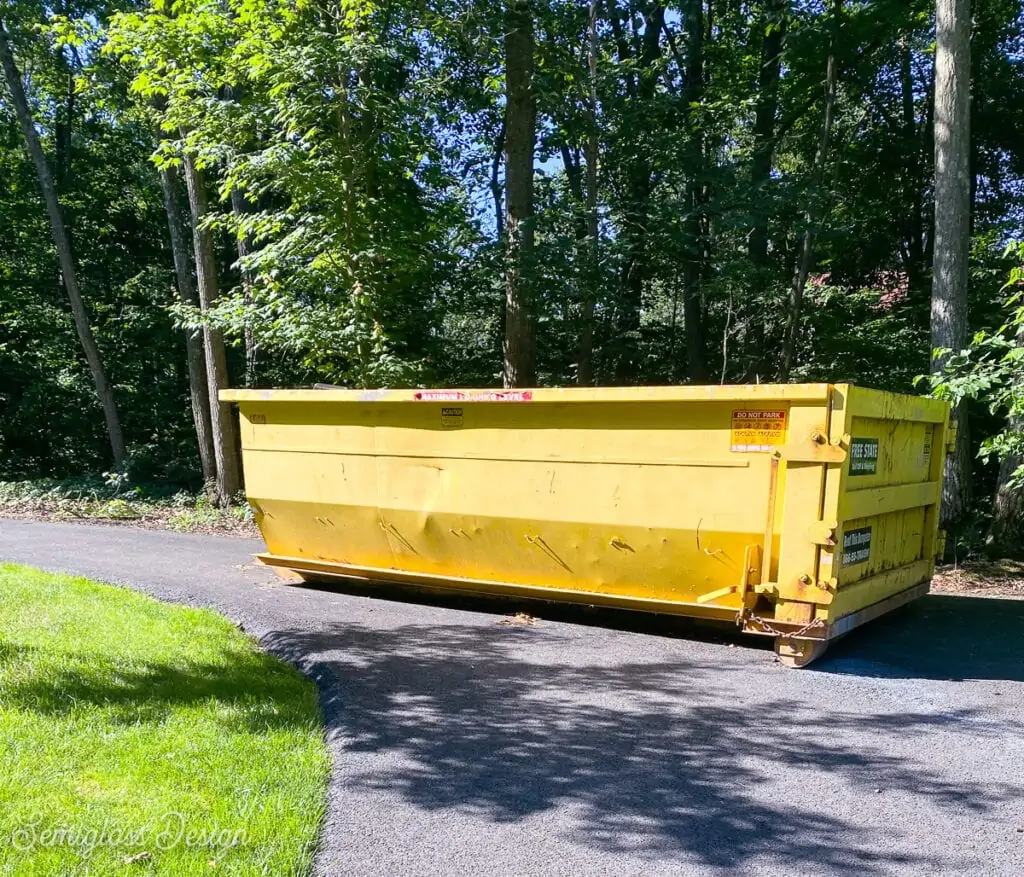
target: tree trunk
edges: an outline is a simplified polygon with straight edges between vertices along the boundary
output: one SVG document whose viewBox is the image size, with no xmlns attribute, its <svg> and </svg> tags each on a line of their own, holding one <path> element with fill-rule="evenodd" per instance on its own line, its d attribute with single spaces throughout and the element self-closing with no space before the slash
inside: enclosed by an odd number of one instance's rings
<svg viewBox="0 0 1024 877">
<path fill-rule="evenodd" d="M 588 91 L 587 112 L 588 130 L 585 144 L 586 178 L 586 213 L 589 253 L 589 258 L 585 259 L 586 274 L 581 305 L 581 318 L 578 354 L 577 383 L 582 387 L 593 383 L 594 314 L 600 274 L 600 251 L 597 203 L 599 143 L 599 134 L 597 124 L 598 103 L 597 84 L 597 20 L 599 0 L 590 0 L 588 18 Z"/>
<path fill-rule="evenodd" d="M 244 386 L 248 388 L 255 387 L 257 351 L 254 336 L 251 310 L 253 285 L 251 271 L 244 263 L 251 251 L 251 242 L 247 235 L 239 228 L 236 232 L 236 245 L 239 261 L 239 272 L 243 290 L 244 323 L 243 340 L 245 359 Z M 240 226 L 248 209 L 248 203 L 242 191 L 236 186 L 232 186 L 229 197 L 234 221 Z M 240 105 L 242 95 L 241 88 L 237 85 L 229 85 L 224 88 L 224 100 Z M 376 122 L 371 112 L 363 120 L 364 136 L 370 139 Z M 361 70 L 360 76 L 361 82 L 365 73 Z"/>
<path fill-rule="evenodd" d="M 820 211 L 809 209 L 804 214 L 805 227 L 797 260 L 797 270 L 792 289 L 780 370 L 780 381 L 789 381 L 799 334 L 799 325 L 805 288 L 813 258 L 814 232 L 813 226 L 820 217 Z M 815 157 L 813 180 L 815 189 L 820 188 L 824 178 L 824 170 L 832 131 L 837 83 L 837 64 L 835 54 L 838 38 L 842 0 L 834 0 L 831 46 L 827 62 L 825 103 L 824 116 L 821 135 Z"/>
<path fill-rule="evenodd" d="M 572 289 L 581 304 L 579 318 L 573 326 L 578 329 L 578 355 L 583 352 L 587 304 L 592 277 L 590 264 L 591 244 L 590 225 L 587 210 L 589 195 L 583 188 L 590 182 L 590 168 L 584 169 L 585 159 L 578 148 L 574 149 L 566 142 L 559 146 L 571 199 L 572 222 L 574 229 L 574 268 Z M 577 384 L 589 385 L 589 376 L 586 383 L 580 384 L 579 365 L 578 359 Z M 586 151 L 588 141 L 585 137 L 582 151 Z M 584 371 L 589 375 L 589 361 Z M 587 184 L 583 181 L 586 172 Z M 589 342 L 592 349 L 592 335 Z"/>
<path fill-rule="evenodd" d="M 66 95 L 63 111 L 63 119 L 59 112 L 55 121 L 54 139 L 55 143 L 54 150 L 56 181 L 55 186 L 58 191 L 66 190 L 68 184 L 72 166 L 72 139 L 75 110 L 76 84 L 74 72 L 68 65 L 61 63 L 62 72 L 66 78 Z M 62 62 L 64 57 L 58 53 Z"/>
<path fill-rule="evenodd" d="M 750 194 L 754 201 L 752 206 L 753 224 L 747 239 L 747 251 L 752 270 L 751 299 L 742 309 L 747 327 L 746 333 L 752 371 L 758 374 L 766 361 L 764 346 L 765 332 L 764 305 L 761 300 L 768 280 L 768 217 L 771 207 L 764 202 L 771 179 L 776 138 L 775 132 L 778 109 L 782 51 L 789 11 L 789 0 L 767 0 L 764 14 L 756 19 L 756 26 L 760 29 L 762 36 L 753 137 L 753 152 L 751 162 Z"/>
<path fill-rule="evenodd" d="M 970 48 L 971 16 L 969 0 L 936 0 L 935 100 L 934 104 L 935 176 L 935 233 L 931 317 L 931 340 L 933 349 L 961 350 L 968 344 L 968 306 L 969 204 L 971 183 L 969 164 L 970 136 Z M 970 497 L 970 469 L 969 446 L 965 407 L 961 404 L 953 415 L 959 423 L 958 437 L 954 451 L 946 460 L 941 518 L 944 525 L 954 524 L 964 517 Z M 932 356 L 932 372 L 943 371 L 945 357 Z"/>
<path fill-rule="evenodd" d="M 643 303 L 643 295 L 648 273 L 648 249 L 647 245 L 648 213 L 651 185 L 649 167 L 639 158 L 640 166 L 629 172 L 629 205 L 624 212 L 621 235 L 628 241 L 627 258 L 621 272 L 621 290 L 617 307 L 615 377 L 617 384 L 629 383 L 635 380 L 640 366 L 639 338 Z"/>
<path fill-rule="evenodd" d="M 621 288 L 617 326 L 615 378 L 618 383 L 630 383 L 637 379 L 640 366 L 639 340 L 644 292 L 650 272 L 648 238 L 650 203 L 653 181 L 652 158 L 649 150 L 637 150 L 627 169 L 628 191 L 621 233 L 627 243 L 627 258 L 621 274 Z M 612 10 L 611 19 L 616 38 L 620 63 L 636 70 L 636 82 L 627 74 L 626 87 L 636 105 L 642 107 L 652 102 L 657 92 L 662 52 L 660 39 L 665 26 L 665 5 L 655 1 L 643 12 L 643 41 L 639 58 L 632 55 L 621 33 L 622 28 L 616 12 Z"/>
<path fill-rule="evenodd" d="M 505 18 L 504 46 L 506 70 L 506 233 L 505 276 L 506 298 L 503 382 L 505 387 L 531 386 L 535 381 L 534 339 L 532 321 L 532 271 L 534 236 L 533 221 L 534 169 L 534 150 L 536 131 L 536 108 L 532 85 L 534 62 L 534 30 L 532 9 L 528 0 L 508 0 Z"/>
<path fill-rule="evenodd" d="M 701 383 L 707 380 L 704 349 L 705 345 L 701 289 L 705 265 L 704 250 L 706 239 L 704 221 L 705 201 L 705 162 L 703 124 L 696 111 L 704 96 L 704 66 L 703 51 L 704 29 L 703 0 L 690 0 L 686 20 L 687 35 L 686 84 L 683 97 L 688 119 L 689 161 L 686 203 L 688 214 L 686 221 L 686 251 L 683 269 L 684 290 L 683 303 L 687 359 L 687 376 L 692 383 Z"/>
<path fill-rule="evenodd" d="M 220 331 L 206 325 L 203 329 L 203 342 L 207 376 L 211 420 L 217 475 L 216 483 L 218 500 L 222 507 L 230 506 L 241 485 L 238 444 L 238 432 L 230 403 L 219 401 L 218 393 L 229 385 L 225 346 Z M 200 306 L 204 313 L 215 304 L 219 295 L 215 257 L 210 232 L 201 226 L 208 210 L 204 179 L 191 154 L 187 153 L 182 156 L 191 214 Z"/>
<path fill-rule="evenodd" d="M 788 19 L 789 0 L 768 0 L 764 15 L 756 20 L 763 34 L 758 81 L 758 91 L 753 132 L 753 152 L 751 164 L 751 191 L 754 198 L 759 198 L 770 180 L 774 154 L 776 117 L 778 112 L 778 88 L 781 70 L 782 46 Z M 758 213 L 748 240 L 748 257 L 757 266 L 763 265 L 767 257 L 767 231 L 764 216 Z"/>
<path fill-rule="evenodd" d="M 239 269 L 243 290 L 243 300 L 245 311 L 244 340 L 245 362 L 245 374 L 244 381 L 247 388 L 254 387 L 256 382 L 257 349 L 254 336 L 251 312 L 253 283 L 251 272 L 244 263 L 251 251 L 251 244 L 247 235 L 240 231 L 236 234 L 237 250 L 240 264 Z M 240 190 L 235 186 L 231 191 L 230 198 L 234 219 L 240 223 L 247 212 L 246 201 Z"/>
<path fill-rule="evenodd" d="M 907 274 L 911 289 L 916 289 L 920 284 L 924 266 L 923 189 L 923 181 L 921 171 L 921 140 L 917 124 L 914 103 L 914 86 L 911 51 L 908 40 L 904 39 L 901 48 L 900 80 L 901 86 L 903 134 L 908 154 L 907 176 L 911 190 L 905 237 L 907 241 Z"/>
<path fill-rule="evenodd" d="M 212 487 L 216 479 L 216 463 L 212 433 L 209 394 L 202 334 L 199 330 L 186 329 L 186 347 L 191 407 L 202 469 L 205 484 Z M 177 283 L 178 294 L 181 301 L 190 305 L 199 305 L 199 300 L 192 277 L 191 262 L 178 198 L 179 184 L 177 172 L 172 166 L 166 166 L 160 173 Z"/>
<path fill-rule="evenodd" d="M 503 117 L 494 142 L 491 165 L 490 187 L 495 213 L 495 235 L 498 243 L 503 244 L 505 236 L 504 211 L 504 198 L 500 178 L 501 161 L 505 150 L 505 136 L 506 124 Z"/>
<path fill-rule="evenodd" d="M 925 116 L 922 133 L 922 146 L 921 150 L 922 166 L 922 179 L 934 178 L 935 135 L 934 123 L 935 99 L 935 71 L 933 63 L 928 83 L 928 89 L 925 98 Z M 924 209 L 925 237 L 923 263 L 927 266 L 933 266 L 934 260 L 935 226 L 934 193 L 933 200 L 929 208 Z"/>
<path fill-rule="evenodd" d="M 81 296 L 73 259 L 70 239 L 64 224 L 63 216 L 54 185 L 48 162 L 40 144 L 20 75 L 10 45 L 4 23 L 0 19 L 0 59 L 25 142 L 35 167 L 49 217 L 52 236 L 58 255 L 62 277 L 69 300 L 77 332 L 91 372 L 97 394 L 103 409 L 114 465 L 119 469 L 123 467 L 126 455 L 124 439 L 113 391 L 107 380 L 100 355 Z"/>
<path fill-rule="evenodd" d="M 1010 487 L 1010 479 L 1024 463 L 1024 458 L 1017 456 L 1008 456 L 1001 461 L 990 529 L 987 539 L 989 550 L 1000 556 L 1024 556 L 1024 489 Z M 1010 417 L 1009 428 L 1018 433 L 1024 432 L 1024 417 Z M 1018 343 L 1024 343 L 1023 337 Z"/>
</svg>

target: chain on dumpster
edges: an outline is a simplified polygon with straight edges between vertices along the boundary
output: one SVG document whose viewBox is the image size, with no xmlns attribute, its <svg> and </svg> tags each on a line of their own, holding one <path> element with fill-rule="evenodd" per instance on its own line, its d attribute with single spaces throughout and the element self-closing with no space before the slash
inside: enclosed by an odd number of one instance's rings
<svg viewBox="0 0 1024 877">
<path fill-rule="evenodd" d="M 746 620 L 757 624 L 765 633 L 779 637 L 787 642 L 800 637 L 809 632 L 816 629 L 822 629 L 827 626 L 825 620 L 818 618 L 814 619 L 796 630 L 788 631 L 781 630 L 775 627 L 766 619 L 751 613 Z"/>
</svg>

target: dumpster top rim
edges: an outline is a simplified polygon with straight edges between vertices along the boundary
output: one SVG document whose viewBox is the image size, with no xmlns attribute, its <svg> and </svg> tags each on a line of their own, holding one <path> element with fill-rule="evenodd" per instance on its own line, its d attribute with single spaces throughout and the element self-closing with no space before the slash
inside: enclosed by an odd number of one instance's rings
<svg viewBox="0 0 1024 877">
<path fill-rule="evenodd" d="M 800 384 L 709 385 L 640 387 L 590 387 L 518 389 L 508 390 L 482 388 L 422 389 L 367 389 L 357 390 L 335 389 L 229 389 L 220 391 L 219 400 L 226 402 L 337 402 L 356 403 L 379 402 L 494 403 L 637 402 L 714 401 L 754 402 L 781 401 L 826 402 L 834 385 L 842 388 L 850 385 Z"/>
</svg>

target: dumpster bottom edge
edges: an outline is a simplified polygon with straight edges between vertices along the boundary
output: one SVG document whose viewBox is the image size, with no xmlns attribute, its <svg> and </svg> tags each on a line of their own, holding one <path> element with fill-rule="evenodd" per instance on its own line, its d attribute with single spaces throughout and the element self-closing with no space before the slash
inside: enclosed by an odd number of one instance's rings
<svg viewBox="0 0 1024 877">
<path fill-rule="evenodd" d="M 590 591 L 435 575 L 428 573 L 359 566 L 323 560 L 260 553 L 255 555 L 258 561 L 277 570 L 288 570 L 298 578 L 323 579 L 345 579 L 418 586 L 452 592 L 501 597 L 514 597 L 617 608 L 731 622 L 738 621 L 738 610 L 734 608 L 629 596 Z M 930 581 L 924 581 L 849 613 L 830 623 L 808 630 L 806 625 L 772 620 L 768 629 L 742 624 L 745 633 L 780 637 L 786 639 L 829 641 L 836 639 L 858 627 L 926 595 L 930 588 Z"/>
<path fill-rule="evenodd" d="M 842 636 L 860 626 L 926 595 L 930 589 L 930 581 L 924 581 L 896 593 L 882 600 L 850 613 L 829 624 L 827 638 L 831 640 Z"/>
<path fill-rule="evenodd" d="M 519 597 L 559 602 L 601 606 L 732 622 L 736 621 L 738 612 L 736 608 L 621 595 L 596 591 L 578 590 L 488 580 L 435 575 L 428 573 L 352 565 L 328 561 L 261 553 L 254 555 L 259 562 L 277 569 L 284 569 L 312 578 L 337 578 L 421 586 L 448 591 L 491 596 Z"/>
</svg>

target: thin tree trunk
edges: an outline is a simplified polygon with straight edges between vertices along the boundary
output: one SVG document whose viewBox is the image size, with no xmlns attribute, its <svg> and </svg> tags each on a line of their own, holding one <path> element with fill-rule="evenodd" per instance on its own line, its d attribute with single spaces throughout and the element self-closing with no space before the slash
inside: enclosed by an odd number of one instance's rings
<svg viewBox="0 0 1024 877">
<path fill-rule="evenodd" d="M 912 290 L 919 286 L 924 266 L 923 187 L 921 169 L 921 147 L 914 105 L 914 86 L 911 50 L 906 38 L 901 45 L 901 61 L 900 72 L 902 97 L 903 135 L 908 151 L 907 177 L 912 188 L 907 220 L 907 274 Z"/>
<path fill-rule="evenodd" d="M 216 462 L 212 432 L 209 393 L 202 334 L 199 330 L 186 329 L 186 349 L 189 380 L 190 399 L 204 481 L 208 488 L 212 488 L 216 480 Z M 160 172 L 164 201 L 175 268 L 178 293 L 181 302 L 191 305 L 199 305 L 199 300 L 192 277 L 191 262 L 178 196 L 179 186 L 178 174 L 173 166 L 166 166 Z"/>
<path fill-rule="evenodd" d="M 788 20 L 789 0 L 768 0 L 764 15 L 756 20 L 761 30 L 771 28 L 763 35 L 758 80 L 758 92 L 753 133 L 754 140 L 751 167 L 751 189 L 753 197 L 758 198 L 763 195 L 763 190 L 770 180 L 774 154 L 776 117 L 778 112 L 778 88 L 781 70 L 782 46 Z M 766 223 L 762 215 L 757 215 L 753 229 L 748 238 L 748 256 L 755 265 L 763 264 L 767 256 L 767 241 Z"/>
<path fill-rule="evenodd" d="M 615 377 L 617 384 L 630 383 L 636 379 L 640 364 L 639 340 L 643 305 L 643 296 L 648 274 L 648 218 L 651 185 L 650 167 L 641 157 L 629 175 L 630 205 L 625 209 L 622 225 L 622 236 L 629 241 L 626 260 L 621 272 L 621 291 L 617 311 L 615 346 L 617 350 L 615 365 Z"/>
<path fill-rule="evenodd" d="M 1024 458 L 1017 456 L 1007 456 L 1001 461 L 990 529 L 987 540 L 989 550 L 993 553 L 1002 556 L 1010 555 L 1021 556 L 1024 552 L 1024 489 L 1011 486 L 1011 478 L 1024 463 Z M 1020 433 L 1024 432 L 1024 417 L 1017 416 L 1009 419 L 1008 425 L 1011 430 Z M 1018 344 L 1024 344 L 1024 337 L 1019 336 Z"/>
<path fill-rule="evenodd" d="M 534 156 L 536 129 L 536 106 L 532 86 L 534 63 L 534 28 L 531 4 L 526 0 L 509 0 L 505 18 L 504 46 L 506 70 L 506 262 L 505 275 L 506 299 L 503 382 L 505 387 L 531 386 L 535 381 L 535 363 L 532 312 Z"/>
<path fill-rule="evenodd" d="M 923 179 L 934 178 L 935 136 L 934 122 L 935 102 L 935 69 L 933 63 L 928 85 L 928 91 L 925 98 L 925 116 L 922 134 L 922 146 L 921 150 Z M 935 224 L 934 197 L 933 192 L 933 201 L 924 212 L 925 235 L 924 258 L 924 265 L 932 266 L 934 262 Z"/>
<path fill-rule="evenodd" d="M 20 75 L 9 42 L 4 23 L 0 18 L 0 59 L 27 148 L 33 161 L 49 217 L 53 240 L 58 253 L 62 277 L 69 300 L 77 332 L 91 372 L 97 394 L 103 409 L 114 464 L 118 469 L 123 467 L 126 455 L 124 439 L 113 390 L 107 380 L 100 355 L 81 296 L 74 264 L 70 239 L 64 224 L 63 216 L 48 163 L 37 134 Z"/>
<path fill-rule="evenodd" d="M 495 213 L 495 220 L 496 240 L 502 245 L 505 238 L 504 207 L 504 200 L 500 177 L 501 160 L 505 150 L 505 142 L 506 122 L 503 118 L 494 142 L 491 166 L 490 187 Z"/>
<path fill-rule="evenodd" d="M 239 272 L 243 290 L 244 323 L 243 332 L 243 341 L 245 357 L 244 385 L 248 388 L 255 386 L 257 352 L 254 336 L 251 311 L 253 282 L 251 273 L 245 262 L 251 250 L 251 244 L 247 235 L 239 229 L 236 233 L 236 247 L 239 259 Z M 232 186 L 229 197 L 234 221 L 239 227 L 249 209 L 244 194 L 237 186 Z M 241 88 L 236 85 L 229 85 L 224 88 L 224 99 L 240 106 L 242 94 Z M 373 114 L 368 112 L 363 121 L 363 137 L 372 138 L 375 125 Z M 364 71 L 360 71 L 360 81 L 365 75 Z"/>
<path fill-rule="evenodd" d="M 968 344 L 968 305 L 969 205 L 971 182 L 969 163 L 970 145 L 970 49 L 971 15 L 969 0 L 936 0 L 935 102 L 934 107 L 935 171 L 935 236 L 931 315 L 931 348 L 959 351 Z M 965 407 L 961 405 L 953 412 L 959 426 L 955 450 L 946 460 L 941 517 L 944 524 L 955 524 L 965 515 L 970 496 L 970 466 L 968 434 Z M 932 356 L 932 372 L 938 373 L 944 370 L 945 356 Z"/>
<path fill-rule="evenodd" d="M 597 203 L 599 144 L 599 134 L 597 126 L 598 97 L 597 90 L 597 20 L 599 0 L 590 0 L 588 19 L 588 94 L 587 110 L 588 130 L 585 146 L 586 176 L 586 214 L 589 251 L 581 307 L 581 321 L 578 354 L 577 381 L 580 386 L 587 386 L 593 383 L 594 314 L 600 273 L 600 251 Z"/>
<path fill-rule="evenodd" d="M 220 504 L 225 507 L 231 504 L 241 485 L 238 453 L 238 432 L 230 403 L 219 401 L 219 391 L 228 387 L 228 373 L 224 343 L 220 331 L 206 325 L 203 329 L 204 352 L 206 365 L 212 430 L 217 471 L 217 495 Z M 215 304 L 219 295 L 215 257 L 210 232 L 201 226 L 208 210 L 203 174 L 196 166 L 193 156 L 187 152 L 182 156 L 191 214 L 199 296 L 201 311 L 206 312 Z"/>
<path fill-rule="evenodd" d="M 805 227 L 798 256 L 796 276 L 793 283 L 780 369 L 780 381 L 788 381 L 794 360 L 805 288 L 813 258 L 814 236 L 813 224 L 818 220 L 818 211 L 808 209 L 804 214 Z M 816 189 L 820 187 L 824 177 L 824 170 L 832 131 L 837 82 L 837 64 L 835 56 L 842 0 L 834 0 L 831 47 L 827 63 L 825 104 L 823 124 L 814 164 L 814 184 Z"/>
<path fill-rule="evenodd" d="M 580 314 L 575 326 L 579 331 L 578 348 L 582 346 L 583 340 L 586 304 L 589 295 L 588 290 L 592 281 L 590 265 L 591 244 L 590 225 L 586 207 L 589 193 L 585 192 L 584 172 L 584 159 L 579 150 L 573 150 L 568 143 L 561 143 L 560 148 L 565 174 L 571 197 L 572 207 L 572 223 L 574 228 L 575 258 L 576 269 L 574 273 L 572 289 L 580 303 Z M 587 182 L 590 174 L 589 167 L 586 172 Z M 581 382 L 577 369 L 577 384 Z M 587 148 L 585 139 L 583 151 Z"/>
<path fill-rule="evenodd" d="M 68 67 L 65 72 L 67 85 L 63 121 L 58 116 L 55 126 L 55 164 L 56 180 L 55 187 L 59 190 L 66 190 L 69 180 L 72 164 L 72 145 L 73 123 L 75 111 L 76 85 L 74 71 Z"/>
<path fill-rule="evenodd" d="M 753 133 L 750 190 L 754 202 L 752 210 L 754 221 L 747 240 L 748 257 L 752 270 L 751 300 L 743 306 L 752 370 L 759 373 L 765 362 L 764 342 L 766 330 L 762 297 L 767 283 L 768 253 L 768 217 L 771 207 L 764 204 L 771 178 L 776 140 L 775 130 L 779 98 L 778 87 L 781 73 L 782 49 L 789 13 L 789 0 L 767 0 L 764 15 L 757 17 L 756 24 L 762 34 L 757 100 Z"/>
<path fill-rule="evenodd" d="M 251 251 L 251 244 L 248 236 L 240 231 L 236 234 L 237 248 L 240 265 L 239 269 L 243 290 L 243 302 L 245 310 L 244 339 L 245 363 L 245 386 L 250 388 L 256 385 L 256 365 L 258 352 L 255 342 L 251 312 L 253 283 L 251 271 L 244 263 Z M 244 197 L 238 188 L 233 187 L 230 194 L 230 199 L 235 222 L 242 222 L 247 209 Z"/>
<path fill-rule="evenodd" d="M 703 122 L 697 114 L 697 109 L 703 98 L 705 73 L 703 52 L 704 28 L 703 0 L 690 0 L 686 20 L 687 35 L 686 86 L 684 92 L 684 103 L 688 117 L 689 161 L 686 203 L 688 214 L 686 221 L 686 251 L 683 269 L 684 292 L 683 303 L 687 360 L 687 376 L 691 382 L 699 383 L 707 381 L 701 288 L 704 271 L 705 226 L 704 221 L 705 197 L 705 160 Z"/>
<path fill-rule="evenodd" d="M 628 242 L 626 261 L 621 274 L 622 287 L 616 329 L 618 349 L 614 374 L 618 383 L 630 383 L 637 379 L 640 368 L 640 354 L 639 345 L 644 293 L 650 273 L 648 239 L 650 204 L 653 182 L 652 159 L 649 151 L 639 149 L 627 168 L 628 192 L 621 236 Z M 659 62 L 662 56 L 661 35 L 665 27 L 665 6 L 660 2 L 654 2 L 644 12 L 644 26 L 642 49 L 638 58 L 633 55 L 623 37 L 617 13 L 612 9 L 611 20 L 619 48 L 620 63 L 631 65 L 637 70 L 635 85 L 632 76 L 626 76 L 626 89 L 636 94 L 634 99 L 639 106 L 648 106 L 656 94 L 660 70 Z"/>
</svg>

